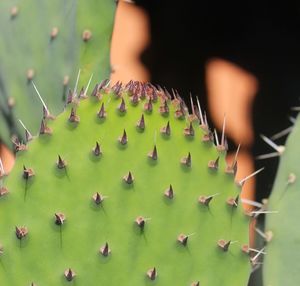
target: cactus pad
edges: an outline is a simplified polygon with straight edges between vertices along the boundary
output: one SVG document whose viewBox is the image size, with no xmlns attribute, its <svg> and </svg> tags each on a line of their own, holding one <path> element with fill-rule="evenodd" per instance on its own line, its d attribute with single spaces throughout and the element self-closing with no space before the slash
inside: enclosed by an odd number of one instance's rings
<svg viewBox="0 0 300 286">
<path fill-rule="evenodd" d="M 85 99 L 71 98 L 65 111 L 54 120 L 46 120 L 42 122 L 39 135 L 24 146 L 19 146 L 15 167 L 9 176 L 2 178 L 0 202 L 0 284 L 17 286 L 30 285 L 122 285 L 126 286 L 157 285 L 203 285 L 208 286 L 225 285 L 247 285 L 251 267 L 248 250 L 248 240 L 249 216 L 245 215 L 239 198 L 241 190 L 234 180 L 235 164 L 226 166 L 224 139 L 216 147 L 212 136 L 199 111 L 189 115 L 185 106 L 178 96 L 170 98 L 168 93 L 149 84 L 130 82 L 124 89 L 118 84 L 111 88 L 97 85 L 92 95 Z"/>
<path fill-rule="evenodd" d="M 300 139 L 299 116 L 293 130 L 289 136 L 283 153 L 281 156 L 276 178 L 271 195 L 268 201 L 268 210 L 279 212 L 274 214 L 267 214 L 265 228 L 268 238 L 266 251 L 267 255 L 265 255 L 263 272 L 265 285 L 270 286 L 284 285 L 289 286 L 298 285 L 300 280 L 299 250 L 300 242 L 300 234 L 298 230 L 298 226 L 300 215 L 299 203 L 300 199 L 299 189 L 300 185 L 299 178 L 300 174 L 299 159 L 299 145 L 298 136 Z"/>
<path fill-rule="evenodd" d="M 37 132 L 39 127 L 39 119 L 42 113 L 42 105 L 33 87 L 32 82 L 36 84 L 45 102 L 55 115 L 61 112 L 66 94 L 70 86 L 74 87 L 78 70 L 82 70 L 78 85 L 78 89 L 88 82 L 88 78 L 93 74 L 93 84 L 109 74 L 109 47 L 113 20 L 114 4 L 112 0 L 50 0 L 30 0 L 22 1 L 0 1 L 0 32 L 1 36 L 0 47 L 0 138 L 9 144 L 11 135 L 23 135 L 22 128 L 17 119 L 21 119 L 28 129 L 32 132 Z"/>
</svg>

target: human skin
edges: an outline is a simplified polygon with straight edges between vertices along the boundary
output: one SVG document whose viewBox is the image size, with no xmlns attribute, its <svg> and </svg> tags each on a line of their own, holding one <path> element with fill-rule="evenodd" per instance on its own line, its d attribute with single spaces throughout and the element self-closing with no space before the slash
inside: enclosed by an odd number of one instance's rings
<svg viewBox="0 0 300 286">
<path fill-rule="evenodd" d="M 140 60 L 140 55 L 150 43 L 150 26 L 148 16 L 143 9 L 139 8 L 139 7 L 121 0 L 118 4 L 116 12 L 112 38 L 110 56 L 112 70 L 111 77 L 112 82 L 118 81 L 127 82 L 132 79 L 147 82 L 150 78 L 149 72 Z"/>
<path fill-rule="evenodd" d="M 14 156 L 10 150 L 3 144 L 0 144 L 0 157 L 4 167 L 5 171 L 5 173 L 9 173 L 12 168 L 14 164 Z"/>
<path fill-rule="evenodd" d="M 258 89 L 258 82 L 254 75 L 234 64 L 221 59 L 211 59 L 206 66 L 206 84 L 208 93 L 207 98 L 209 111 L 215 126 L 221 131 L 225 114 L 226 118 L 226 133 L 234 142 L 237 145 L 241 144 L 241 148 L 238 157 L 238 166 L 237 179 L 240 179 L 250 174 L 254 171 L 254 164 L 252 155 L 250 150 L 254 140 L 254 134 L 252 122 L 252 105 Z M 251 178 L 245 185 L 242 193 L 242 197 L 253 200 L 255 199 L 255 178 Z M 229 153 L 228 160 L 233 157 L 233 153 Z"/>
</svg>

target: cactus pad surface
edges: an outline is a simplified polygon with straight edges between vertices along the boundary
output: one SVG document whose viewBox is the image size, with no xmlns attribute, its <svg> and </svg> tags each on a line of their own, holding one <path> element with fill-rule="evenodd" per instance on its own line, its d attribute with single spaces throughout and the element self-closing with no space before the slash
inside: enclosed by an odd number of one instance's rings
<svg viewBox="0 0 300 286">
<path fill-rule="evenodd" d="M 300 234 L 298 230 L 300 211 L 299 205 L 300 197 L 299 189 L 300 185 L 299 178 L 300 174 L 299 159 L 298 152 L 299 154 L 300 122 L 299 116 L 292 132 L 289 136 L 283 153 L 280 158 L 280 162 L 273 188 L 271 195 L 268 201 L 268 210 L 279 212 L 274 214 L 267 214 L 265 228 L 269 238 L 266 249 L 267 254 L 264 259 L 264 263 L 263 272 L 265 285 L 270 286 L 284 285 L 289 286 L 298 285 L 300 280 L 299 250 L 300 248 Z"/>
<path fill-rule="evenodd" d="M 196 111 L 189 115 L 180 97 L 175 96 L 171 99 L 167 93 L 148 84 L 130 82 L 124 89 L 118 84 L 111 88 L 98 85 L 88 99 L 71 98 L 66 110 L 54 120 L 45 120 L 41 125 L 39 136 L 20 148 L 14 169 L 9 176 L 2 178 L 0 202 L 0 285 L 90 285 L 130 286 L 153 285 L 203 285 L 208 286 L 225 285 L 247 285 L 251 266 L 248 253 L 249 216 L 245 215 L 239 199 L 241 188 L 234 182 L 233 167 L 225 165 L 225 145 L 215 146 L 210 131 L 204 123 L 200 126 Z"/>
</svg>

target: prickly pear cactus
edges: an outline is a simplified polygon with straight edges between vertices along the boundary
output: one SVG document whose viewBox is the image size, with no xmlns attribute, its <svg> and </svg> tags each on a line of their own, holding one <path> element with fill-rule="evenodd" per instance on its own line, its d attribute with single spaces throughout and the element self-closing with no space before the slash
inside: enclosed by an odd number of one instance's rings
<svg viewBox="0 0 300 286">
<path fill-rule="evenodd" d="M 273 213 L 267 214 L 265 227 L 268 241 L 266 250 L 267 254 L 264 259 L 264 266 L 263 270 L 264 278 L 264 285 L 269 286 L 285 285 L 290 286 L 298 285 L 300 280 L 299 250 L 300 244 L 300 235 L 298 229 L 300 215 L 299 200 L 300 202 L 299 187 L 299 178 L 300 174 L 299 161 L 299 148 L 300 128 L 299 116 L 291 134 L 288 138 L 286 146 L 281 156 L 276 178 L 272 192 L 268 202 L 268 210 L 279 212 L 274 214 Z"/>
<path fill-rule="evenodd" d="M 95 285 L 127 286 L 156 285 L 204 285 L 209 286 L 224 285 L 247 285 L 251 265 L 249 257 L 248 232 L 250 217 L 244 213 L 240 200 L 241 187 L 245 181 L 235 182 L 236 162 L 225 165 L 225 140 L 223 135 L 216 147 L 200 108 L 189 115 L 185 106 L 176 94 L 171 101 L 168 93 L 149 84 L 130 82 L 123 89 L 119 83 L 111 88 L 104 87 L 105 82 L 96 86 L 90 98 L 69 97 L 67 109 L 54 120 L 42 120 L 39 135 L 25 145 L 19 145 L 15 167 L 8 177 L 3 176 L 0 200 L 0 285 Z"/>
<path fill-rule="evenodd" d="M 13 1 L 0 1 L 0 32 L 1 36 L 0 47 L 0 137 L 8 144 L 13 134 L 20 134 L 22 127 L 17 119 L 21 119 L 28 129 L 37 133 L 39 126 L 39 119 L 42 113 L 42 105 L 31 82 L 35 83 L 46 104 L 50 107 L 54 115 L 62 111 L 66 95 L 70 86 L 74 88 L 78 71 L 82 71 L 78 85 L 80 89 L 87 84 L 89 77 L 93 74 L 93 84 L 109 74 L 109 49 L 115 3 L 111 0 L 28 0 L 24 1 L 15 0 Z"/>
</svg>

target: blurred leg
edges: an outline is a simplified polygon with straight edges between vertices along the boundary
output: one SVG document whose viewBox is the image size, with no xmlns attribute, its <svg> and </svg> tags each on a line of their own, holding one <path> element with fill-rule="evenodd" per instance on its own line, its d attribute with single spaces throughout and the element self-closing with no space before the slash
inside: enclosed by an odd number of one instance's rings
<svg viewBox="0 0 300 286">
<path fill-rule="evenodd" d="M 10 172 L 13 166 L 14 162 L 14 156 L 10 150 L 4 145 L 3 144 L 1 145 L 0 143 L 0 157 L 3 163 L 4 167 L 6 173 Z"/>
<path fill-rule="evenodd" d="M 209 111 L 215 126 L 221 131 L 225 114 L 226 116 L 226 133 L 237 145 L 241 143 L 241 149 L 238 158 L 238 166 L 237 179 L 241 179 L 254 171 L 254 165 L 252 156 L 249 150 L 253 144 L 254 136 L 252 121 L 252 104 L 258 88 L 258 82 L 254 75 L 234 64 L 221 59 L 211 59 L 206 66 L 206 80 L 208 95 L 208 101 Z M 250 199 L 255 199 L 255 179 L 253 178 L 246 182 L 243 188 L 242 197 Z M 230 161 L 231 154 L 227 157 Z"/>
<path fill-rule="evenodd" d="M 138 80 L 144 82 L 149 81 L 149 73 L 140 60 L 140 56 L 150 42 L 150 34 L 149 19 L 147 13 L 140 7 L 123 1 L 119 1 L 116 12 L 111 45 L 111 64 L 113 72 L 111 76 L 112 83 L 119 80 L 125 83 L 131 80 Z"/>
</svg>

